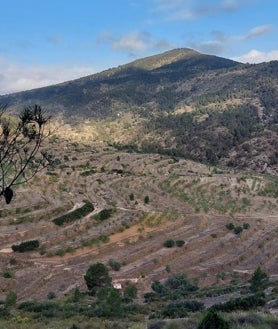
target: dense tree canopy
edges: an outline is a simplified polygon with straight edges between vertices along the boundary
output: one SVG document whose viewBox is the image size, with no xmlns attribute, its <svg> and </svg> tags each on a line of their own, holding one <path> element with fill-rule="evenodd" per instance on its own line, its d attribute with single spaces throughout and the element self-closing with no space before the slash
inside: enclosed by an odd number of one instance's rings
<svg viewBox="0 0 278 329">
<path fill-rule="evenodd" d="M 111 278 L 109 275 L 109 271 L 107 267 L 103 264 L 99 262 L 94 264 L 90 265 L 84 277 L 85 280 L 90 293 L 95 294 L 98 289 L 101 288 L 105 288 L 110 286 L 111 284 Z"/>
</svg>

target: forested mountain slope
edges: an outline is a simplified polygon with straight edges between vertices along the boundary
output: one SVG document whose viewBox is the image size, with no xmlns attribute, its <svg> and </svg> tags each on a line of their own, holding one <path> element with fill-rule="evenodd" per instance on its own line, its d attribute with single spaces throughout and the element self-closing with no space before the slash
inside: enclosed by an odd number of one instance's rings
<svg viewBox="0 0 278 329">
<path fill-rule="evenodd" d="M 134 150 L 152 151 L 190 158 L 201 162 L 253 169 L 262 172 L 277 173 L 277 132 L 278 114 L 277 110 L 278 98 L 278 61 L 254 65 L 244 64 L 219 57 L 201 54 L 191 49 L 176 49 L 165 53 L 145 58 L 83 78 L 48 87 L 13 94 L 0 97 L 0 103 L 9 104 L 10 108 L 17 109 L 30 104 L 38 103 L 47 108 L 53 115 L 60 115 L 70 123 L 82 123 L 83 119 L 98 120 L 119 120 L 129 114 L 137 118 L 131 125 L 131 129 L 136 129 L 137 138 L 122 140 L 121 144 L 131 144 Z M 109 143 L 114 141 L 108 138 Z"/>
</svg>

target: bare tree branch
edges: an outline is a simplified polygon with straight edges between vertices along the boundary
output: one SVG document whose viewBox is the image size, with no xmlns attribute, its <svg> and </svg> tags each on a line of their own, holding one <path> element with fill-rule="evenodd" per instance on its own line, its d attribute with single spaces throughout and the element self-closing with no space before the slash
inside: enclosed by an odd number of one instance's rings
<svg viewBox="0 0 278 329">
<path fill-rule="evenodd" d="M 39 152 L 45 139 L 51 135 L 51 131 L 45 132 L 46 125 L 49 125 L 50 117 L 46 115 L 40 106 L 36 105 L 24 108 L 24 109 L 17 118 L 9 116 L 6 113 L 7 106 L 0 105 L 0 196 L 4 196 L 7 203 L 10 203 L 13 196 L 12 186 L 22 184 L 27 182 L 35 176 L 40 171 L 51 163 L 51 159 L 46 152 Z"/>
</svg>

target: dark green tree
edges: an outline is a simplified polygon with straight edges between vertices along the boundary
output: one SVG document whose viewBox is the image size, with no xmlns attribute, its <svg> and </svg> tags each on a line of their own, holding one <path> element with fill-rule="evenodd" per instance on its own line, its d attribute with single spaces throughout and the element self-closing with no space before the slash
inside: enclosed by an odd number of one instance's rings
<svg viewBox="0 0 278 329">
<path fill-rule="evenodd" d="M 123 310 L 122 303 L 122 299 L 120 291 L 116 289 L 110 289 L 104 304 L 103 307 L 103 316 L 108 317 L 118 317 L 122 315 Z"/>
<path fill-rule="evenodd" d="M 90 265 L 84 277 L 85 280 L 89 291 L 93 296 L 99 288 L 103 288 L 110 287 L 112 279 L 109 275 L 109 271 L 107 267 L 102 263 L 99 262 L 94 264 Z"/>
<path fill-rule="evenodd" d="M 201 321 L 198 326 L 197 329 L 229 329 L 229 327 L 228 322 L 224 320 L 221 316 L 217 314 L 218 313 L 212 310 L 209 310 L 202 320 Z"/>
<path fill-rule="evenodd" d="M 110 259 L 109 262 L 108 262 L 111 268 L 116 271 L 119 271 L 121 267 L 121 263 L 114 259 Z"/>
<path fill-rule="evenodd" d="M 145 195 L 144 202 L 146 204 L 148 204 L 150 200 L 148 194 L 146 197 Z"/>
<path fill-rule="evenodd" d="M 83 295 L 81 291 L 80 293 L 80 290 L 76 287 L 73 293 L 73 296 L 72 301 L 74 302 L 78 302 L 82 299 Z"/>
<path fill-rule="evenodd" d="M 176 242 L 172 239 L 168 239 L 164 241 L 163 246 L 167 248 L 171 248 L 174 247 L 175 243 Z"/>
<path fill-rule="evenodd" d="M 126 302 L 130 302 L 134 300 L 136 297 L 137 299 L 137 294 L 138 290 L 136 286 L 132 284 L 128 284 L 125 288 L 124 291 L 124 295 L 123 295 L 125 303 Z"/>
<path fill-rule="evenodd" d="M 50 117 L 45 116 L 44 112 L 40 106 L 36 105 L 25 108 L 17 118 L 11 116 L 6 113 L 7 106 L 0 105 L 0 196 L 4 196 L 6 203 L 9 204 L 13 197 L 13 191 L 12 187 L 21 184 L 25 183 L 32 179 L 37 173 L 47 166 L 51 162 L 47 152 L 40 151 L 44 140 L 51 135 L 50 129 L 46 130 Z"/>
<path fill-rule="evenodd" d="M 99 288 L 96 294 L 96 299 L 97 297 L 96 303 L 97 307 L 96 309 L 96 313 L 98 316 L 107 317 L 117 317 L 121 316 L 123 311 L 122 302 L 122 297 L 120 291 L 116 289 L 112 288 Z"/>
<path fill-rule="evenodd" d="M 252 276 L 250 281 L 251 285 L 250 287 L 251 291 L 256 292 L 257 292 L 261 291 L 267 287 L 269 281 L 268 278 L 267 274 L 260 268 L 260 265 L 255 271 Z"/>
<path fill-rule="evenodd" d="M 13 291 L 9 291 L 7 294 L 4 306 L 6 307 L 4 308 L 8 308 L 7 309 L 16 305 L 17 297 L 16 293 Z"/>
</svg>

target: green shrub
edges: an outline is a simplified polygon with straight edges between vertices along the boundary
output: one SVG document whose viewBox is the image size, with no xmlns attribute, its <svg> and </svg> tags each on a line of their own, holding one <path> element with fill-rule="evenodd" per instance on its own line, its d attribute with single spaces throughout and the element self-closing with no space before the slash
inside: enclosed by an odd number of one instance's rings
<svg viewBox="0 0 278 329">
<path fill-rule="evenodd" d="M 108 262 L 111 268 L 116 271 L 119 271 L 121 267 L 121 263 L 116 260 L 112 259 L 110 259 L 109 262 Z"/>
<path fill-rule="evenodd" d="M 269 280 L 267 274 L 259 267 L 258 267 L 253 274 L 250 281 L 251 285 L 250 286 L 251 291 L 256 292 L 262 291 L 263 290 L 267 287 Z"/>
<path fill-rule="evenodd" d="M 233 230 L 234 228 L 234 224 L 232 223 L 228 223 L 226 226 L 227 229 L 229 230 Z"/>
<path fill-rule="evenodd" d="M 276 198 L 278 197 L 278 178 L 273 176 L 271 177 L 271 181 L 267 183 L 265 187 L 259 192 L 259 195 L 264 196 L 268 196 Z"/>
<path fill-rule="evenodd" d="M 250 225 L 249 223 L 243 223 L 243 229 L 247 229 L 251 226 Z"/>
<path fill-rule="evenodd" d="M 55 256 L 56 255 L 61 257 L 65 255 L 65 250 L 63 249 L 59 249 L 55 252 Z"/>
<path fill-rule="evenodd" d="M 56 294 L 52 291 L 50 291 L 47 296 L 47 297 L 49 300 L 54 299 L 56 298 Z"/>
<path fill-rule="evenodd" d="M 183 240 L 178 240 L 175 242 L 177 247 L 182 247 L 185 243 L 185 241 Z"/>
<path fill-rule="evenodd" d="M 160 281 L 154 281 L 151 286 L 153 292 L 147 293 L 144 296 L 146 302 L 155 301 L 162 300 L 160 299 L 167 300 L 175 300 L 188 295 L 191 292 L 198 290 L 198 286 L 192 283 L 182 274 L 175 274 L 167 279 L 163 285 Z"/>
<path fill-rule="evenodd" d="M 64 320 L 66 318 L 79 314 L 87 312 L 87 307 L 79 306 L 75 304 L 65 303 L 60 303 L 52 301 L 30 301 L 26 301 L 21 303 L 18 307 L 19 310 L 27 312 L 35 313 L 32 315 L 34 319 L 36 318 L 41 320 L 43 317 L 46 318 L 59 317 Z"/>
<path fill-rule="evenodd" d="M 3 277 L 6 278 L 12 278 L 12 274 L 10 270 L 5 270 L 3 273 Z"/>
<path fill-rule="evenodd" d="M 171 239 L 168 239 L 164 241 L 163 246 L 167 248 L 171 248 L 175 245 L 175 241 Z"/>
<path fill-rule="evenodd" d="M 136 286 L 132 284 L 128 284 L 125 288 L 124 291 L 124 295 L 123 297 L 125 302 L 132 302 L 137 296 L 137 294 L 138 290 Z"/>
<path fill-rule="evenodd" d="M 111 217 L 111 216 L 114 211 L 115 210 L 111 208 L 109 209 L 104 209 L 99 212 L 93 216 L 95 220 L 101 221 L 105 220 Z"/>
<path fill-rule="evenodd" d="M 109 241 L 109 236 L 105 235 L 101 235 L 96 239 L 100 242 L 105 243 Z"/>
<path fill-rule="evenodd" d="M 238 234 L 242 233 L 243 229 L 241 226 L 236 226 L 235 228 L 234 226 L 233 232 L 238 235 Z"/>
<path fill-rule="evenodd" d="M 173 291 L 176 291 L 176 293 L 181 295 L 185 295 L 189 292 L 196 291 L 198 288 L 198 286 L 192 283 L 187 279 L 185 275 L 181 274 L 175 274 L 167 279 L 164 286 Z"/>
<path fill-rule="evenodd" d="M 73 294 L 72 301 L 75 302 L 75 303 L 80 301 L 84 296 L 84 294 L 76 287 L 74 290 Z"/>
<path fill-rule="evenodd" d="M 171 268 L 169 264 L 168 263 L 165 267 L 165 269 L 168 273 L 171 272 Z"/>
<path fill-rule="evenodd" d="M 149 303 L 151 302 L 158 301 L 160 300 L 160 296 L 157 294 L 153 292 L 149 292 L 145 293 L 143 297 L 144 297 L 145 303 Z"/>
<path fill-rule="evenodd" d="M 122 169 L 112 169 L 111 172 L 114 173 L 119 174 L 123 174 L 124 172 L 124 170 Z"/>
<path fill-rule="evenodd" d="M 12 245 L 12 250 L 15 252 L 20 252 L 31 251 L 39 248 L 39 241 L 37 240 L 30 240 L 21 243 L 17 245 Z"/>
<path fill-rule="evenodd" d="M 88 214 L 94 210 L 94 206 L 93 205 L 90 201 L 86 200 L 84 202 L 85 204 L 80 208 L 76 209 L 73 211 L 69 213 L 53 219 L 54 224 L 61 226 L 64 224 L 70 223 L 76 220 L 80 219 Z"/>
<path fill-rule="evenodd" d="M 93 169 L 91 169 L 80 173 L 80 177 L 81 176 L 85 177 L 93 175 L 95 172 L 95 170 Z"/>
<path fill-rule="evenodd" d="M 155 313 L 155 317 L 162 318 L 177 318 L 186 317 L 188 312 L 195 312 L 200 311 L 204 309 L 204 304 L 194 300 L 192 301 L 183 301 L 173 302 L 168 304 Z"/>
<path fill-rule="evenodd" d="M 157 294 L 162 295 L 166 293 L 167 293 L 168 290 L 167 289 L 160 281 L 154 281 L 151 286 L 152 290 L 157 293 Z"/>
<path fill-rule="evenodd" d="M 146 204 L 148 204 L 150 200 L 148 194 L 146 197 L 145 195 L 144 202 Z"/>
<path fill-rule="evenodd" d="M 5 302 L 5 307 L 7 308 L 12 307 L 16 305 L 17 297 L 16 293 L 13 291 L 9 291 L 7 294 Z"/>
<path fill-rule="evenodd" d="M 211 310 L 210 309 L 201 321 L 198 326 L 197 329 L 229 329 L 229 325 L 227 321 L 226 321 L 214 311 Z"/>
<path fill-rule="evenodd" d="M 265 305 L 266 301 L 263 295 L 261 295 L 255 294 L 257 295 L 253 295 L 245 297 L 241 297 L 229 300 L 228 302 L 220 304 L 216 304 L 211 307 L 211 309 L 217 311 L 230 312 L 238 310 L 242 310 L 246 311 L 257 307 Z"/>
</svg>

